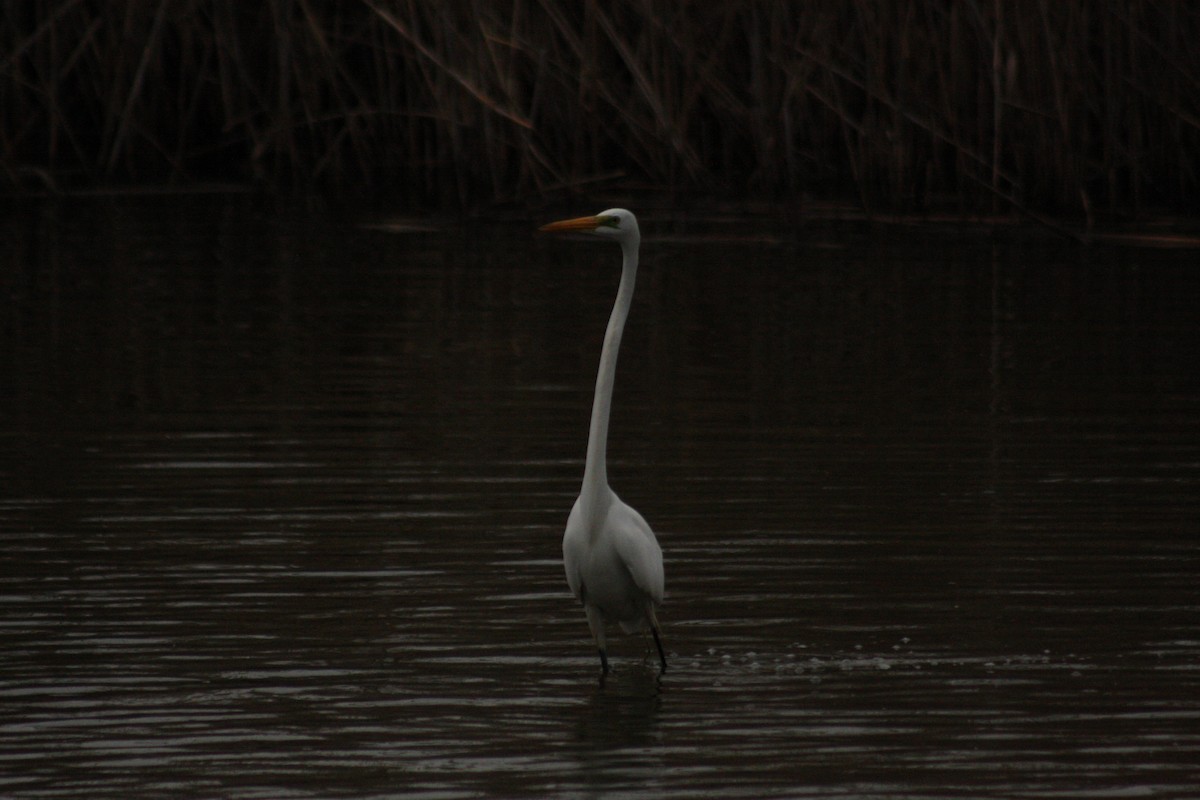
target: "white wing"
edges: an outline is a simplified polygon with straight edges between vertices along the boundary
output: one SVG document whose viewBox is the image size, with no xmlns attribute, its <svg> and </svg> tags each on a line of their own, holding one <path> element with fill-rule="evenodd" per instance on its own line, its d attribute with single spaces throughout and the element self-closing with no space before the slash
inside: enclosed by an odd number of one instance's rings
<svg viewBox="0 0 1200 800">
<path fill-rule="evenodd" d="M 628 570 L 636 586 L 647 595 L 657 605 L 663 602 L 665 584 L 662 551 L 652 530 L 641 514 L 615 496 L 608 517 L 608 527 L 613 533 L 616 552 Z"/>
</svg>

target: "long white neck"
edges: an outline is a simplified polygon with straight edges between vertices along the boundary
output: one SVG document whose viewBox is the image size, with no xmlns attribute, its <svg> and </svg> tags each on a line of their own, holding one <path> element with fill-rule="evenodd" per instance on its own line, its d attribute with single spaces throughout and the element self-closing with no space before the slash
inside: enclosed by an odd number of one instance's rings
<svg viewBox="0 0 1200 800">
<path fill-rule="evenodd" d="M 603 503 L 609 491 L 606 468 L 606 451 L 611 404 L 619 350 L 624 327 L 632 301 L 638 264 L 638 240 L 622 240 L 623 262 L 622 274 L 616 298 L 608 324 L 601 353 L 592 411 L 581 498 L 585 504 Z"/>
</svg>

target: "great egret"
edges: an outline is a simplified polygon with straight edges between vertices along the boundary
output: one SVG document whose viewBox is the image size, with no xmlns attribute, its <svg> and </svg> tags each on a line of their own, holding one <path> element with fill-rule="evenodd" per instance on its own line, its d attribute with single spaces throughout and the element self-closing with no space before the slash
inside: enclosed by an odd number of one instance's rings
<svg viewBox="0 0 1200 800">
<path fill-rule="evenodd" d="M 602 674 L 610 672 L 606 651 L 605 622 L 616 621 L 627 634 L 649 625 L 664 672 L 667 665 L 655 612 L 664 595 L 664 575 L 661 549 L 649 525 L 637 511 L 619 499 L 607 483 L 606 446 L 612 396 L 620 342 L 633 295 L 639 256 L 640 233 L 636 217 L 626 209 L 609 209 L 597 215 L 554 222 L 541 227 L 541 232 L 568 231 L 585 232 L 616 240 L 622 248 L 623 264 L 621 279 L 603 342 L 594 396 L 584 474 L 580 493 L 570 513 L 563 538 L 564 565 L 570 590 L 584 606 L 588 623 L 600 655 Z"/>
</svg>

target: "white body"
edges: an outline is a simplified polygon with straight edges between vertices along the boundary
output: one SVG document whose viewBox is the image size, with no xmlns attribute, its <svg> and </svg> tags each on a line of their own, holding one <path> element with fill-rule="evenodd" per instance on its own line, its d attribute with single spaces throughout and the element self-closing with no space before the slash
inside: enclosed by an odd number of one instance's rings
<svg viewBox="0 0 1200 800">
<path fill-rule="evenodd" d="M 655 622 L 654 608 L 664 600 L 664 573 L 661 549 L 649 525 L 637 511 L 622 501 L 607 486 L 596 500 L 598 507 L 588 508 L 584 496 L 577 499 L 568 520 L 563 540 L 563 554 L 567 581 L 574 596 L 582 602 L 599 649 L 605 649 L 604 621 L 617 622 L 627 634 L 640 629 L 646 623 Z"/>
</svg>

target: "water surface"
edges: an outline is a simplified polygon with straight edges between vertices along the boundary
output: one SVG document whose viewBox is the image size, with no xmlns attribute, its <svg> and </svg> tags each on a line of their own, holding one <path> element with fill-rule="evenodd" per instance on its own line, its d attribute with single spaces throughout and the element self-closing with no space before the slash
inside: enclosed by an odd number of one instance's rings
<svg viewBox="0 0 1200 800">
<path fill-rule="evenodd" d="M 614 487 L 655 525 L 666 555 L 668 599 L 661 613 L 671 670 L 659 677 L 641 636 L 613 636 L 614 674 L 602 685 L 585 621 L 561 575 L 560 533 L 580 480 L 596 359 L 618 272 L 616 247 L 532 236 L 536 221 L 399 231 L 368 229 L 237 199 L 106 203 L 66 202 L 5 211 L 0 271 L 0 795 L 15 797 L 853 797 L 1189 797 L 1200 783 L 1200 397 L 1194 252 L 1069 245 L 956 231 L 817 225 L 749 240 L 680 221 L 646 218 L 643 267 L 617 376 L 609 471 Z"/>
</svg>

